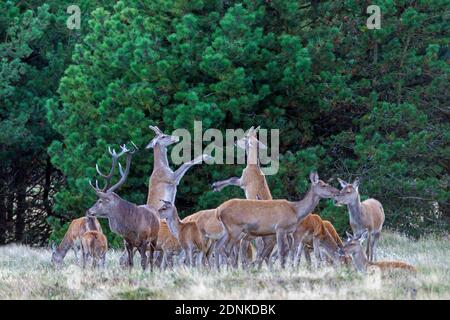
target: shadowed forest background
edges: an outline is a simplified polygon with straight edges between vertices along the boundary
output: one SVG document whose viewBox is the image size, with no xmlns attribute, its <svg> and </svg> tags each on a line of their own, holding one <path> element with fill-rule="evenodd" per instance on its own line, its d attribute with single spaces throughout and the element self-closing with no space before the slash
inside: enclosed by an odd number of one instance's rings
<svg viewBox="0 0 450 320">
<path fill-rule="evenodd" d="M 450 211 L 448 186 L 450 157 L 449 92 L 450 56 L 449 44 L 450 0 L 410 1 L 377 0 L 381 10 L 381 30 L 369 30 L 366 26 L 368 1 L 325 1 L 271 0 L 233 1 L 204 0 L 100 1 L 82 0 L 71 2 L 46 0 L 42 1 L 0 1 L 0 244 L 15 242 L 39 245 L 62 238 L 69 220 L 83 215 L 96 198 L 87 182 L 96 175 L 95 162 L 104 172 L 111 163 L 106 149 L 133 140 L 141 149 L 134 158 L 129 179 L 118 193 L 126 199 L 141 204 L 145 202 L 149 177 L 152 169 L 153 152 L 143 148 L 154 135 L 147 125 L 156 125 L 166 132 L 179 128 L 192 129 L 194 120 L 203 120 L 203 128 L 248 128 L 253 125 L 280 130 L 280 169 L 277 175 L 266 177 L 274 198 L 299 199 L 307 191 L 309 170 L 317 169 L 320 175 L 337 187 L 337 176 L 347 181 L 361 176 L 360 194 L 381 200 L 385 209 L 387 227 L 413 235 L 449 230 Z M 242 165 L 202 165 L 192 167 L 179 185 L 176 203 L 182 216 L 213 207 L 232 197 L 244 197 L 243 190 L 231 187 L 214 194 L 209 186 L 213 181 L 241 174 Z M 342 232 L 348 228 L 347 209 L 323 200 L 317 210 Z M 81 8 L 81 29 L 68 30 L 66 9 L 72 3 Z M 107 234 L 112 245 L 121 243 L 115 235 Z"/>
</svg>

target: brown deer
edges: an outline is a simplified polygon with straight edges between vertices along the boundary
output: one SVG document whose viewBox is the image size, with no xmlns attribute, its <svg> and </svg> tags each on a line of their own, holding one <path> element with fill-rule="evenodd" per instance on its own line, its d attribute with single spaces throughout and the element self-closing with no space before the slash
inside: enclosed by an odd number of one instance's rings
<svg viewBox="0 0 450 320">
<path fill-rule="evenodd" d="M 360 183 L 358 178 L 351 184 L 348 183 L 338 178 L 342 188 L 339 194 L 334 198 L 338 206 L 343 204 L 347 205 L 349 214 L 350 225 L 353 232 L 356 236 L 358 236 L 367 229 L 368 231 L 368 237 L 366 253 L 370 261 L 376 261 L 376 245 L 380 237 L 385 217 L 384 211 L 382 205 L 378 200 L 371 198 L 361 202 L 358 188 Z"/>
<path fill-rule="evenodd" d="M 62 263 L 68 251 L 71 249 L 73 250 L 77 264 L 78 262 L 78 258 L 77 253 L 80 249 L 81 243 L 81 238 L 84 233 L 90 230 L 94 230 L 102 232 L 101 226 L 98 221 L 95 217 L 80 217 L 82 218 L 75 219 L 71 222 L 67 231 L 63 239 L 58 247 L 52 247 L 52 263 L 56 266 L 60 266 Z"/>
<path fill-rule="evenodd" d="M 236 199 L 228 200 L 217 208 L 217 217 L 222 222 L 225 232 L 225 236 L 220 239 L 218 246 L 219 250 L 228 256 L 230 252 L 231 247 L 237 243 L 242 237 L 248 234 L 253 237 L 272 235 L 276 234 L 278 254 L 281 260 L 281 265 L 284 269 L 285 264 L 286 248 L 285 241 L 287 235 L 294 232 L 299 222 L 307 216 L 317 205 L 321 198 L 331 198 L 337 195 L 339 191 L 335 188 L 320 180 L 316 172 L 311 172 L 310 176 L 311 186 L 304 199 L 296 202 L 284 200 L 250 200 Z M 260 267 L 262 262 L 260 258 L 259 265 Z M 262 256 L 268 253 L 263 252 Z"/>
<path fill-rule="evenodd" d="M 258 126 L 255 130 L 253 125 L 247 132 L 243 138 L 238 140 L 236 144 L 245 150 L 247 155 L 247 164 L 240 177 L 232 177 L 225 180 L 215 182 L 211 185 L 214 191 L 220 191 L 227 186 L 238 186 L 244 190 L 247 199 L 272 200 L 272 196 L 264 175 L 260 167 L 258 153 L 259 148 L 265 149 L 268 147 L 257 139 Z M 257 260 L 262 258 L 267 261 L 276 243 L 276 239 L 275 236 L 267 236 L 262 237 L 262 241 L 257 240 Z M 240 248 L 242 263 L 244 267 L 247 265 L 246 255 L 242 254 L 244 249 L 249 247 L 249 242 L 252 238 L 248 236 L 243 239 L 242 240 Z M 263 257 L 261 256 L 263 252 L 269 252 Z"/>
<path fill-rule="evenodd" d="M 99 261 L 102 267 L 106 266 L 105 265 L 106 257 L 106 252 L 108 248 L 107 238 L 102 232 L 91 230 L 93 231 L 86 231 L 81 238 L 81 247 L 83 259 L 83 267 L 84 269 L 89 256 L 92 260 L 92 266 L 94 269 Z"/>
<path fill-rule="evenodd" d="M 107 218 L 109 222 L 110 229 L 123 237 L 128 255 L 128 263 L 130 270 L 133 266 L 133 248 L 137 248 L 141 256 L 141 266 L 145 270 L 149 261 L 151 270 L 153 270 L 153 251 L 156 246 L 159 229 L 160 224 L 156 209 L 148 205 L 137 205 L 120 198 L 115 192 L 118 188 L 124 184 L 129 173 L 132 157 L 138 148 L 136 148 L 131 152 L 125 145 L 121 146 L 122 151 L 118 155 L 114 150 L 110 153 L 112 157 L 112 166 L 109 175 L 102 175 L 98 169 L 97 171 L 105 178 L 106 182 L 104 189 L 100 189 L 97 181 L 95 187 L 90 183 L 99 199 L 88 211 L 88 215 Z M 119 157 L 126 153 L 126 166 L 124 172 L 119 162 L 120 179 L 115 185 L 110 186 L 112 176 Z M 148 260 L 146 254 L 147 248 L 150 253 Z"/>
<path fill-rule="evenodd" d="M 341 249 L 339 250 L 339 254 L 346 256 L 350 256 L 352 260 L 354 265 L 359 272 L 365 273 L 370 266 L 374 266 L 379 268 L 383 271 L 389 271 L 399 269 L 413 272 L 417 271 L 415 267 L 411 265 L 404 262 L 396 261 L 385 261 L 375 262 L 369 261 L 364 251 L 362 246 L 362 242 L 367 238 L 369 233 L 367 229 L 360 234 L 354 236 L 348 233 L 347 234 L 348 238 Z"/>
<path fill-rule="evenodd" d="M 194 266 L 193 252 L 197 249 L 207 256 L 208 247 L 201 234 L 197 226 L 196 222 L 182 222 L 179 217 L 176 207 L 169 202 L 162 199 L 163 205 L 159 208 L 158 212 L 161 218 L 166 219 L 169 229 L 172 234 L 179 242 L 188 260 L 188 266 Z"/>
<path fill-rule="evenodd" d="M 322 220 L 320 216 L 316 214 L 310 214 L 299 223 L 293 235 L 293 244 L 291 248 L 291 258 L 294 265 L 298 265 L 301 253 L 304 250 L 308 264 L 310 264 L 310 249 L 312 246 L 316 259 L 317 265 L 320 266 L 322 260 L 324 260 L 322 256 L 322 250 L 324 250 L 327 257 L 331 258 L 332 262 L 336 264 L 341 260 L 337 253 L 338 249 L 342 247 L 342 242 L 333 225 L 328 221 Z"/>
<path fill-rule="evenodd" d="M 157 126 L 150 126 L 148 127 L 155 132 L 155 136 L 146 147 L 148 149 L 153 148 L 154 152 L 154 158 L 153 169 L 149 181 L 149 187 L 148 191 L 147 204 L 151 205 L 155 208 L 159 208 L 161 203 L 160 199 L 174 203 L 177 191 L 177 187 L 186 172 L 193 166 L 200 163 L 204 160 L 211 158 L 206 155 L 202 155 L 190 161 L 183 164 L 175 171 L 170 168 L 167 153 L 167 147 L 179 141 L 179 137 L 165 134 Z M 160 243 L 172 244 L 178 242 L 165 227 L 159 235 Z M 160 246 L 163 251 L 163 261 L 168 261 L 176 251 L 174 246 Z M 171 250 L 166 252 L 164 248 Z"/>
</svg>

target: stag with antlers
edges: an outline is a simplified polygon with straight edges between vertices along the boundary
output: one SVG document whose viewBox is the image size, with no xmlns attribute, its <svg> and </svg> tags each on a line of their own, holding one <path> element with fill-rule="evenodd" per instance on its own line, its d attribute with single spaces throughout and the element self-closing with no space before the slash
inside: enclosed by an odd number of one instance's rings
<svg viewBox="0 0 450 320">
<path fill-rule="evenodd" d="M 158 215 L 156 209 L 148 205 L 137 205 L 127 201 L 118 196 L 115 191 L 124 184 L 129 173 L 132 157 L 138 148 L 133 144 L 134 150 L 129 150 L 125 145 L 121 146 L 121 151 L 118 155 L 115 150 L 108 149 L 112 159 L 112 165 L 110 171 L 107 175 L 103 174 L 96 165 L 98 174 L 104 178 L 106 184 L 101 190 L 97 180 L 95 187 L 90 183 L 99 199 L 88 211 L 87 214 L 92 216 L 108 218 L 110 229 L 124 238 L 125 245 L 128 255 L 128 265 L 130 269 L 133 267 L 133 249 L 137 248 L 141 256 L 141 266 L 145 270 L 149 261 L 151 270 L 153 270 L 153 253 L 156 246 L 160 224 Z M 121 178 L 115 185 L 111 186 L 111 181 L 117 163 L 118 165 Z M 126 166 L 124 172 L 119 161 L 119 157 L 126 154 Z M 147 248 L 149 251 L 148 261 L 146 254 Z"/>
</svg>

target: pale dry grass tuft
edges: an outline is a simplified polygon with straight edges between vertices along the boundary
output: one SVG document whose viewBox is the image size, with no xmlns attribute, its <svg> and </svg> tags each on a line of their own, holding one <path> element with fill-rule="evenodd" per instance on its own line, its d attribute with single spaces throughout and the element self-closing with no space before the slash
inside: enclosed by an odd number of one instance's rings
<svg viewBox="0 0 450 320">
<path fill-rule="evenodd" d="M 366 275 L 357 274 L 354 270 L 325 268 L 318 270 L 309 270 L 305 267 L 304 260 L 298 270 L 275 268 L 258 270 L 231 270 L 218 272 L 205 270 L 178 268 L 168 271 L 142 272 L 138 263 L 131 273 L 118 267 L 118 259 L 121 252 L 109 251 L 107 255 L 107 265 L 105 270 L 83 270 L 74 263 L 73 255 L 70 251 L 61 270 L 55 270 L 50 263 L 51 252 L 46 249 L 38 249 L 14 245 L 0 247 L 0 299 L 240 299 L 425 299 L 450 299 L 450 268 L 449 241 L 443 238 L 431 237 L 415 241 L 401 235 L 384 232 L 379 247 L 379 260 L 401 260 L 415 265 L 419 271 L 416 275 L 400 272 L 381 274 L 376 269 Z"/>
</svg>

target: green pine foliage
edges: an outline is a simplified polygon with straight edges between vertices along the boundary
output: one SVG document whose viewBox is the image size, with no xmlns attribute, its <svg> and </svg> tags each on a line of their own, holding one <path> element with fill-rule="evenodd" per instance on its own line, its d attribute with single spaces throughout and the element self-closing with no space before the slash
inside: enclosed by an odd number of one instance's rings
<svg viewBox="0 0 450 320">
<path fill-rule="evenodd" d="M 128 181 L 119 192 L 125 199 L 144 204 L 153 163 L 153 151 L 143 149 L 153 136 L 147 125 L 157 125 L 166 132 L 179 128 L 193 129 L 193 121 L 202 121 L 204 129 L 248 128 L 253 125 L 280 130 L 280 169 L 277 175 L 266 177 L 275 198 L 300 199 L 307 190 L 309 170 L 318 170 L 321 177 L 338 187 L 336 177 L 350 181 L 359 176 L 362 181 L 360 189 L 363 199 L 373 196 L 383 203 L 386 213 L 386 226 L 417 236 L 432 230 L 448 229 L 449 217 L 448 164 L 450 159 L 448 109 L 450 64 L 449 59 L 448 0 L 418 1 L 379 1 L 382 17 L 379 31 L 366 28 L 366 2 L 359 1 L 244 0 L 240 1 L 184 0 L 159 0 L 151 1 L 123 0 L 114 3 L 81 1 L 82 17 L 81 30 L 69 32 L 65 25 L 65 6 L 51 1 L 35 1 L 34 10 L 19 12 L 9 1 L 0 25 L 18 25 L 11 31 L 18 40 L 1 41 L 0 95 L 2 99 L 0 140 L 10 144 L 0 154 L 2 160 L 19 145 L 38 146 L 35 153 L 44 156 L 46 148 L 53 164 L 66 179 L 54 198 L 53 214 L 63 218 L 60 222 L 50 221 L 57 234 L 59 226 L 71 218 L 82 216 L 96 199 L 87 182 L 96 177 L 95 162 L 105 172 L 111 163 L 106 149 L 133 140 L 141 149 L 134 158 Z M 200 165 L 192 168 L 179 185 L 176 203 L 182 215 L 217 206 L 229 197 L 244 197 L 242 189 L 230 187 L 219 193 L 212 192 L 210 186 L 213 181 L 242 173 L 243 165 Z M 340 232 L 348 229 L 348 217 L 345 207 L 335 207 L 331 201 L 322 201 L 316 211 L 334 223 Z M 47 62 L 46 67 L 36 68 L 24 61 L 37 47 Z M 45 128 L 24 133 L 24 124 Z M 15 52 L 12 56 L 5 60 L 3 52 Z"/>
</svg>

